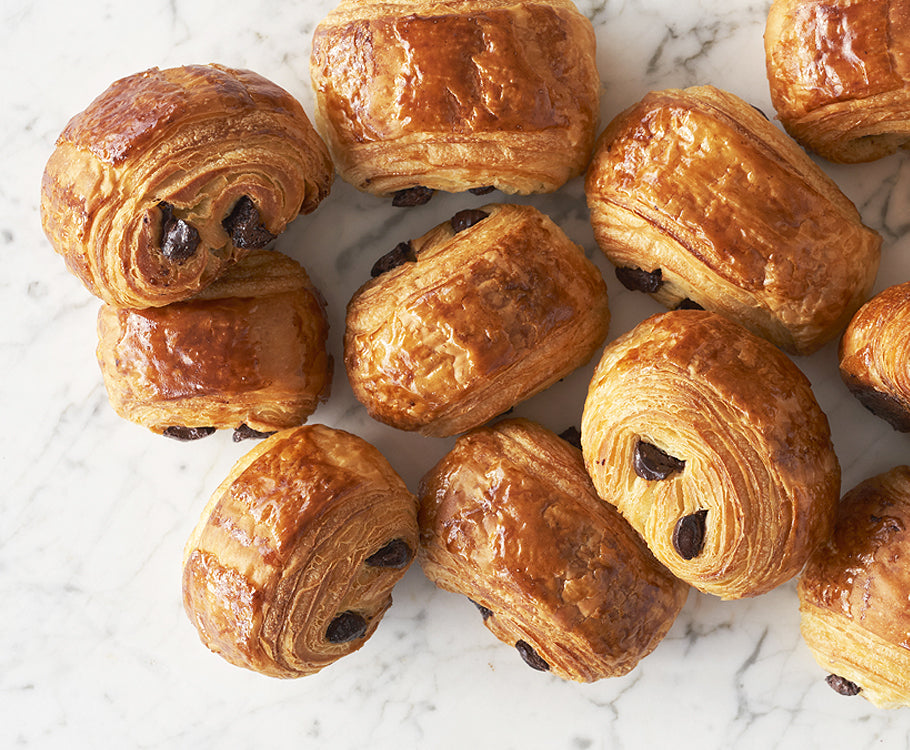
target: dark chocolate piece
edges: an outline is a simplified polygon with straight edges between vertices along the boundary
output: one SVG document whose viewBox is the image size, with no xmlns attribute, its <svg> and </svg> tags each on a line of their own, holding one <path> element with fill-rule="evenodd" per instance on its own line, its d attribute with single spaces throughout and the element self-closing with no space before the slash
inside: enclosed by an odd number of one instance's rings
<svg viewBox="0 0 910 750">
<path fill-rule="evenodd" d="M 376 567 L 400 569 L 406 567 L 412 558 L 413 554 L 411 549 L 403 539 L 398 538 L 391 541 L 370 556 L 366 558 L 365 563 L 371 567 Z"/>
<path fill-rule="evenodd" d="M 264 247 L 276 237 L 267 230 L 261 221 L 261 217 L 258 209 L 250 198 L 244 195 L 237 202 L 231 212 L 222 222 L 222 226 L 229 235 L 235 247 L 243 249 L 258 249 Z"/>
<path fill-rule="evenodd" d="M 200 242 L 200 236 L 196 228 L 181 219 L 177 219 L 174 215 L 174 208 L 172 204 L 162 201 L 158 206 L 162 215 L 161 252 L 167 260 L 174 262 L 185 261 L 194 255 Z"/>
<path fill-rule="evenodd" d="M 209 436 L 216 432 L 216 427 L 196 427 L 172 426 L 165 429 L 162 434 L 165 436 L 181 441 L 186 442 L 197 440 Z"/>
<path fill-rule="evenodd" d="M 357 613 L 349 611 L 345 611 L 335 617 L 329 625 L 326 631 L 326 639 L 330 642 L 336 644 L 346 643 L 361 638 L 366 632 L 368 623 L 364 617 Z"/>
<path fill-rule="evenodd" d="M 413 207 L 426 204 L 435 195 L 435 190 L 421 186 L 415 186 L 415 187 L 398 191 L 393 195 L 392 205 L 396 207 Z"/>
<path fill-rule="evenodd" d="M 851 681 L 837 675 L 831 674 L 826 679 L 826 683 L 834 690 L 841 695 L 846 696 L 855 696 L 861 692 L 861 688 Z"/>
<path fill-rule="evenodd" d="M 536 651 L 532 646 L 523 640 L 516 641 L 515 646 L 525 663 L 536 670 L 543 671 L 550 671 L 550 666 Z"/>
<path fill-rule="evenodd" d="M 408 262 L 416 262 L 417 257 L 410 243 L 411 242 L 402 242 L 390 251 L 386 253 L 376 261 L 371 269 L 371 277 L 375 278 L 386 272 L 391 270 Z"/>
<path fill-rule="evenodd" d="M 635 267 L 617 267 L 615 273 L 618 280 L 629 290 L 649 293 L 653 293 L 659 290 L 663 282 L 661 269 L 659 268 L 651 272 Z"/>
<path fill-rule="evenodd" d="M 633 467 L 637 475 L 644 479 L 651 481 L 664 480 L 674 473 L 681 472 L 685 466 L 686 462 L 670 455 L 653 445 L 639 439 L 635 447 L 633 457 Z"/>
<path fill-rule="evenodd" d="M 707 510 L 700 510 L 692 514 L 685 516 L 678 521 L 674 529 L 672 540 L 673 545 L 679 555 L 686 560 L 692 559 L 700 553 L 704 545 Z"/>
<path fill-rule="evenodd" d="M 581 434 L 579 429 L 575 426 L 571 426 L 558 435 L 559 437 L 568 442 L 576 448 L 581 449 Z"/>
<path fill-rule="evenodd" d="M 450 223 L 454 232 L 458 233 L 478 223 L 489 216 L 489 213 L 479 209 L 466 209 L 458 212 L 451 218 Z"/>
<path fill-rule="evenodd" d="M 251 428 L 247 424 L 242 424 L 235 429 L 233 435 L 233 442 L 241 442 L 248 439 L 264 439 L 276 433 L 274 431 L 268 432 L 258 431 Z"/>
</svg>

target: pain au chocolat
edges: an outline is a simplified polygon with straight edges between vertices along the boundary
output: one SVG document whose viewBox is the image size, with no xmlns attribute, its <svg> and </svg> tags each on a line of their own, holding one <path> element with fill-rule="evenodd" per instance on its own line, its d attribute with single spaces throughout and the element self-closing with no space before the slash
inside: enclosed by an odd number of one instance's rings
<svg viewBox="0 0 910 750">
<path fill-rule="evenodd" d="M 710 86 L 654 91 L 615 118 L 602 133 L 586 178 L 586 193 L 596 240 L 627 287 L 644 291 L 668 308 L 699 307 L 724 314 L 792 354 L 810 354 L 839 335 L 871 291 L 878 267 L 881 237 L 863 224 L 854 205 L 793 140 L 740 98 Z"/>
<path fill-rule="evenodd" d="M 873 413 L 885 420 L 900 432 L 910 432 L 910 313 L 910 281 L 886 288 L 863 305 L 853 318 L 841 338 L 839 348 L 839 367 L 841 378 L 854 396 Z"/>
<path fill-rule="evenodd" d="M 202 437 L 220 428 L 235 429 L 235 438 L 251 437 L 302 424 L 330 391 L 333 366 L 327 347 L 328 326 L 322 297 L 298 262 L 275 251 L 253 250 L 192 299 L 156 308 L 133 310 L 103 304 L 99 312 L 97 357 L 112 406 L 119 415 L 158 433 L 184 440 Z"/>
<path fill-rule="evenodd" d="M 581 438 L 585 462 L 600 497 L 614 505 L 646 541 L 654 554 L 672 573 L 701 591 L 729 600 L 763 594 L 798 574 L 814 549 L 830 534 L 840 490 L 840 467 L 832 445 L 828 422 L 814 396 L 807 378 L 782 351 L 725 317 L 707 311 L 679 310 L 652 316 L 606 346 L 589 388 L 583 411 Z"/>
<path fill-rule="evenodd" d="M 910 147 L 910 2 L 906 0 L 880 0 L 876 2 L 848 0 L 774 0 L 769 9 L 764 38 L 767 71 L 772 102 L 785 128 L 797 140 L 822 157 L 835 162 L 854 163 L 871 161 Z"/>
<path fill-rule="evenodd" d="M 605 339 L 609 323 L 607 289 L 599 270 L 553 221 L 533 207 L 507 204 L 489 204 L 480 209 L 463 210 L 417 239 L 402 243 L 373 266 L 374 278 L 362 286 L 348 303 L 343 357 L 354 395 L 375 419 L 395 427 L 434 436 L 450 436 L 475 427 L 541 391 L 589 360 Z"/>
<path fill-rule="evenodd" d="M 569 680 L 588 682 L 628 673 L 655 648 L 668 631 L 687 598 L 688 586 L 670 574 L 654 557 L 638 535 L 613 507 L 599 500 L 584 465 L 580 450 L 544 427 L 523 419 L 511 419 L 470 431 L 458 438 L 452 450 L 423 477 L 420 488 L 420 563 L 426 575 L 441 588 L 465 595 L 480 608 L 485 626 L 501 641 L 514 646 L 529 666 Z"/>
<path fill-rule="evenodd" d="M 316 28 L 312 45 L 311 76 L 317 102 L 316 119 L 342 177 L 359 189 L 380 196 L 393 195 L 397 205 L 413 205 L 428 200 L 436 189 L 451 192 L 494 190 L 523 194 L 553 191 L 585 169 L 597 130 L 600 83 L 595 61 L 595 35 L 590 21 L 568 0 L 458 0 L 444 3 L 425 0 L 343 0 Z"/>
<path fill-rule="evenodd" d="M 878 707 L 910 706 L 910 614 L 907 604 L 910 593 L 910 569 L 906 564 L 910 551 L 910 466 L 899 466 L 862 482 L 845 495 L 840 503 L 833 535 L 812 555 L 800 579 L 798 589 L 803 637 L 819 664 L 830 673 L 827 684 L 844 695 L 860 694 Z"/>
<path fill-rule="evenodd" d="M 312 674 L 360 648 L 371 636 L 391 603 L 391 591 L 413 561 L 418 545 L 417 500 L 378 450 L 356 435 L 319 425 L 307 425 L 272 435 L 239 460 L 212 496 L 185 547 L 183 577 L 184 607 L 205 645 L 231 663 L 274 677 L 290 678 Z"/>
<path fill-rule="evenodd" d="M 57 252 L 91 292 L 110 304 L 131 308 L 155 307 L 186 299 L 206 287 L 231 264 L 253 249 L 264 247 L 300 213 L 312 212 L 329 191 L 335 173 L 327 150 L 299 103 L 288 92 L 256 73 L 214 65 L 193 65 L 162 70 L 155 68 L 118 80 L 66 125 L 46 166 L 42 182 L 41 211 L 44 230 Z"/>
</svg>

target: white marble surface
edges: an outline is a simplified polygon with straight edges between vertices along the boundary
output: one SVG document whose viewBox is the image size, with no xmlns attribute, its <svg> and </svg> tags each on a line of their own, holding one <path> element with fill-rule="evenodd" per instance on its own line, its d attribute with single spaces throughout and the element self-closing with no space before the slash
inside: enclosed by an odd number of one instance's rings
<svg viewBox="0 0 910 750">
<path fill-rule="evenodd" d="M 200 0 L 59 3 L 5 0 L 0 11 L 0 77 L 3 94 L 0 193 L 2 403 L 4 417 L 0 443 L 0 747 L 73 748 L 447 748 L 838 747 L 909 747 L 910 710 L 883 711 L 831 691 L 799 635 L 796 590 L 792 582 L 759 599 L 727 603 L 693 592 L 666 640 L 628 676 L 587 686 L 532 671 L 487 632 L 472 604 L 436 590 L 414 566 L 396 590 L 394 605 L 366 647 L 313 677 L 280 682 L 233 667 L 204 649 L 182 610 L 179 581 L 182 546 L 208 496 L 249 444 L 233 444 L 226 433 L 192 444 L 172 443 L 118 418 L 109 407 L 94 356 L 96 302 L 66 270 L 41 233 L 38 214 L 39 175 L 64 123 L 115 79 L 148 67 L 211 61 L 251 68 L 283 85 L 313 111 L 307 70 L 311 31 L 334 0 L 232 4 Z M 653 88 L 713 82 L 771 112 L 761 40 L 768 3 L 743 0 L 580 0 L 579 6 L 596 25 L 603 82 L 603 122 Z M 483 198 L 444 195 L 413 211 L 396 210 L 339 182 L 317 212 L 294 223 L 278 247 L 303 262 L 329 301 L 335 359 L 339 361 L 344 306 L 379 254 Z M 866 412 L 846 393 L 837 376 L 834 344 L 800 362 L 830 418 L 845 487 L 908 459 L 909 440 Z M 822 164 L 885 239 L 877 289 L 910 279 L 910 153 L 847 169 Z M 332 397 L 312 419 L 358 433 L 378 446 L 412 486 L 451 443 L 396 432 L 371 421 L 354 399 L 339 367 Z M 647 298 L 622 290 L 594 245 L 579 179 L 555 195 L 529 198 L 589 251 L 607 277 L 613 313 L 611 339 L 659 308 Z M 516 410 L 559 431 L 579 416 L 590 367 Z"/>
</svg>

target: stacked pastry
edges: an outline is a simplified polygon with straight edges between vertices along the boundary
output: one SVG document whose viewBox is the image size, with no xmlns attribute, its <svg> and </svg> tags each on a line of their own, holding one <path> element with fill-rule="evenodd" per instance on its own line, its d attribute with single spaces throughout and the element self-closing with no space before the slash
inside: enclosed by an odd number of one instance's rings
<svg viewBox="0 0 910 750">
<path fill-rule="evenodd" d="M 300 105 L 288 92 L 253 72 L 212 65 L 146 71 L 117 81 L 66 125 L 46 166 L 42 185 L 41 218 L 52 245 L 89 290 L 104 301 L 98 317 L 98 358 L 110 399 L 117 413 L 158 433 L 184 440 L 202 437 L 219 428 L 234 428 L 236 437 L 258 436 L 302 423 L 329 392 L 332 368 L 326 347 L 327 327 L 323 298 L 296 260 L 263 251 L 297 214 L 312 212 L 329 192 L 334 172 L 326 148 Z"/>
</svg>

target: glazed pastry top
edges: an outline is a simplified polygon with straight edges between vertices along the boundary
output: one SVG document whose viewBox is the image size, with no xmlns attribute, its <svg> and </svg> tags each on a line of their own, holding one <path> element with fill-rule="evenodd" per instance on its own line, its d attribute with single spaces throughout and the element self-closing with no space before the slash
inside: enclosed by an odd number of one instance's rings
<svg viewBox="0 0 910 750">
<path fill-rule="evenodd" d="M 774 42 L 769 48 L 769 65 L 775 74 L 770 76 L 771 93 L 775 106 L 783 118 L 801 117 L 825 104 L 861 99 L 908 87 L 910 83 L 910 3 L 900 0 L 850 2 L 841 0 L 776 0 L 769 15 L 765 39 Z"/>
<path fill-rule="evenodd" d="M 833 536 L 819 548 L 810 560 L 800 580 L 800 593 L 803 601 L 841 615 L 885 640 L 910 650 L 910 611 L 906 605 L 910 594 L 910 574 L 904 562 L 910 546 L 910 466 L 899 466 L 885 473 L 866 480 L 845 495 L 840 504 Z"/>
</svg>

